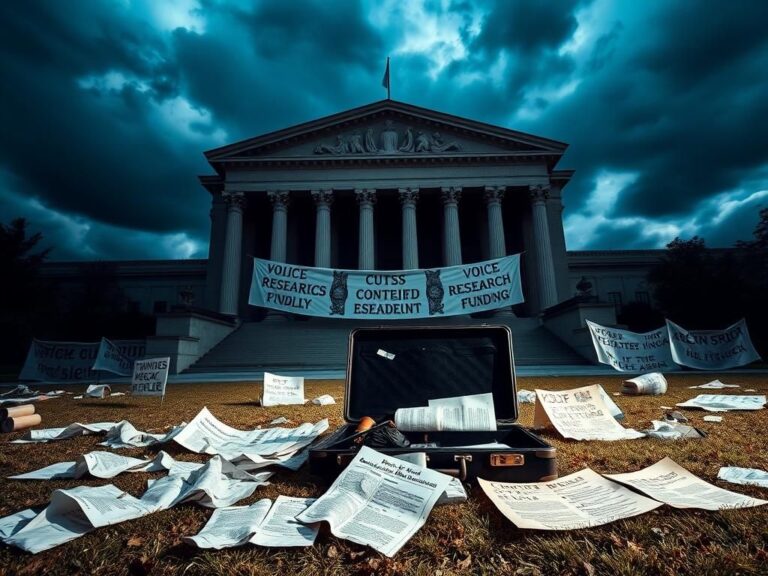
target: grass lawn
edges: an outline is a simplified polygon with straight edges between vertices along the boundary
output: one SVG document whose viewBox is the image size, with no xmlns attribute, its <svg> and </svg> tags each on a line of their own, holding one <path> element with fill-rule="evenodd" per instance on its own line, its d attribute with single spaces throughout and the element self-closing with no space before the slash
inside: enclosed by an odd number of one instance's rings
<svg viewBox="0 0 768 576">
<path fill-rule="evenodd" d="M 213 511 L 189 503 L 134 521 L 100 529 L 55 549 L 33 555 L 0 544 L 0 574 L 292 574 L 420 574 L 434 576 L 456 574 L 768 574 L 768 507 L 717 512 L 681 511 L 665 506 L 641 516 L 595 528 L 566 532 L 520 531 L 504 518 L 477 486 L 471 486 L 467 503 L 435 508 L 425 525 L 392 560 L 362 546 L 334 538 L 324 526 L 314 547 L 303 549 L 264 549 L 252 545 L 220 551 L 201 551 L 180 541 L 183 536 L 197 534 Z M 310 398 L 327 393 L 337 398 L 336 406 L 258 407 L 259 383 L 171 385 L 163 407 L 156 398 L 117 397 L 103 400 L 63 398 L 37 404 L 45 427 L 65 426 L 71 423 L 128 420 L 141 430 L 156 431 L 192 418 L 205 405 L 224 423 L 248 430 L 283 415 L 297 423 L 329 418 L 332 430 L 343 423 L 343 381 L 308 381 L 305 394 Z M 728 484 L 715 479 L 721 464 L 768 469 L 766 442 L 767 412 L 725 412 L 721 423 L 703 422 L 704 411 L 686 410 L 692 424 L 709 433 L 707 439 L 672 442 L 648 439 L 614 442 L 580 442 L 563 440 L 553 431 L 541 435 L 557 448 L 559 474 L 563 476 L 589 466 L 598 472 L 613 473 L 634 471 L 669 456 L 698 476 L 722 487 L 768 500 L 768 489 Z M 6 444 L 19 433 L 0 437 L 0 517 L 31 506 L 44 506 L 54 489 L 111 483 L 136 496 L 141 496 L 149 479 L 163 474 L 122 474 L 110 481 L 95 479 L 37 481 L 9 481 L 5 477 L 67 460 L 99 448 L 97 435 L 46 444 L 24 445 Z M 662 405 L 669 406 L 708 391 L 687 389 L 719 377 L 710 373 L 667 376 L 671 388 L 664 397 L 614 397 L 626 415 L 625 426 L 643 429 L 663 414 Z M 270 486 L 260 488 L 240 505 L 277 495 L 320 496 L 325 484 L 305 467 L 298 472 L 277 471 Z M 622 378 L 618 377 L 518 378 L 518 388 L 565 389 L 600 382 L 610 394 L 620 390 Z M 722 381 L 743 386 L 725 393 L 744 393 L 743 388 L 754 388 L 761 394 L 768 394 L 768 377 L 759 375 L 720 376 Z M 177 459 L 202 461 L 206 459 L 172 443 L 163 447 Z M 520 424 L 532 425 L 533 405 L 521 405 Z M 137 457 L 152 457 L 157 450 L 135 449 L 118 452 Z"/>
</svg>

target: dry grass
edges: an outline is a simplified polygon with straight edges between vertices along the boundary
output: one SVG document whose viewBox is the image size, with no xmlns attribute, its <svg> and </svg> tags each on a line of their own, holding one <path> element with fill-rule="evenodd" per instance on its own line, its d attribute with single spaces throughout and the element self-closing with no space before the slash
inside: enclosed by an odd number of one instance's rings
<svg viewBox="0 0 768 576">
<path fill-rule="evenodd" d="M 518 530 L 497 511 L 478 487 L 472 487 L 468 503 L 435 509 L 426 524 L 393 559 L 334 537 L 323 529 L 314 547 L 304 550 L 246 547 L 220 551 L 200 551 L 181 542 L 181 537 L 197 533 L 212 512 L 194 505 L 183 505 L 139 520 L 97 530 L 72 542 L 34 556 L 0 544 L 0 574 L 248 574 L 415 574 L 432 576 L 458 574 L 768 574 L 768 507 L 723 512 L 679 511 L 666 506 L 642 516 L 592 529 L 557 533 Z M 39 405 L 44 427 L 63 426 L 75 421 L 86 422 L 127 419 L 140 429 L 157 431 L 193 417 L 205 404 L 224 422 L 243 429 L 264 425 L 277 416 L 286 416 L 296 423 L 329 417 L 332 429 L 343 423 L 342 409 L 343 383 L 336 381 L 314 381 L 307 383 L 307 397 L 328 393 L 339 399 L 335 406 L 260 408 L 257 403 L 260 385 L 252 383 L 171 386 L 163 408 L 157 399 L 124 397 L 102 400 L 57 399 Z M 721 464 L 768 469 L 765 433 L 768 421 L 764 412 L 726 413 L 722 424 L 703 422 L 701 411 L 686 411 L 694 424 L 710 434 L 705 440 L 677 442 L 646 440 L 614 442 L 567 442 L 550 432 L 542 435 L 557 448 L 559 472 L 562 476 L 588 466 L 599 472 L 630 472 L 668 456 L 709 482 L 768 500 L 768 489 L 730 485 L 715 480 Z M 31 506 L 45 506 L 53 489 L 108 483 L 103 480 L 8 481 L 4 477 L 65 460 L 73 460 L 80 454 L 96 449 L 99 438 L 91 436 L 45 445 L 0 444 L 0 516 Z M 625 425 L 641 429 L 662 414 L 661 405 L 671 406 L 700 392 L 686 387 L 707 382 L 716 375 L 687 374 L 670 376 L 670 392 L 662 397 L 617 397 L 626 415 Z M 303 496 L 322 494 L 323 483 L 305 468 L 297 473 L 278 471 L 271 486 L 261 488 L 244 503 L 281 494 Z M 519 378 L 518 388 L 565 389 L 600 381 L 609 393 L 620 390 L 621 376 L 605 378 Z M 111 482 L 138 497 L 143 491 L 148 474 L 123 474 Z M 721 380 L 768 393 L 768 378 L 758 375 L 723 376 Z M 179 459 L 203 460 L 172 444 L 165 448 Z M 533 414 L 532 405 L 521 406 L 520 424 L 531 426 Z M 137 449 L 120 451 L 133 456 L 154 455 L 152 450 Z"/>
</svg>

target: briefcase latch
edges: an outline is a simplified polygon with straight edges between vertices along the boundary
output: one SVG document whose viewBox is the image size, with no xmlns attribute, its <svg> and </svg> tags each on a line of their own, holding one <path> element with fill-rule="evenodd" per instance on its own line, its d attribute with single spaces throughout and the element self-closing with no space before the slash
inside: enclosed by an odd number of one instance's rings
<svg viewBox="0 0 768 576">
<path fill-rule="evenodd" d="M 508 454 L 499 453 L 490 455 L 490 467 L 506 467 L 523 466 L 525 461 L 523 454 Z"/>
</svg>

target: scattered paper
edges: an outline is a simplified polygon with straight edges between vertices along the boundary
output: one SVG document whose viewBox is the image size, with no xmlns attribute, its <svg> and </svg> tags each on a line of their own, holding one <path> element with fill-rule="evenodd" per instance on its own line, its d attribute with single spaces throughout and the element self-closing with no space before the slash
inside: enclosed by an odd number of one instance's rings
<svg viewBox="0 0 768 576">
<path fill-rule="evenodd" d="M 695 386 L 691 386 L 688 388 L 695 389 L 715 389 L 734 388 L 741 387 L 738 385 L 726 384 L 721 382 L 717 379 L 706 384 Z"/>
<path fill-rule="evenodd" d="M 310 443 L 320 434 L 328 429 L 328 420 L 324 419 L 315 424 L 305 423 L 296 428 L 274 428 L 243 431 L 231 427 L 216 419 L 207 408 L 203 408 L 174 438 L 175 442 L 196 453 L 219 454 L 230 460 L 242 457 L 260 456 L 265 457 L 293 454 Z"/>
<path fill-rule="evenodd" d="M 425 522 L 432 508 L 452 479 L 448 476 L 417 465 L 404 462 L 362 446 L 355 457 L 323 496 L 296 518 L 304 523 L 328 522 L 332 533 L 338 537 L 369 546 L 391 558 L 413 535 Z"/>
<path fill-rule="evenodd" d="M 724 480 L 728 482 L 745 485 L 756 485 L 764 488 L 768 488 L 768 472 L 758 469 L 734 467 L 720 467 L 718 474 L 718 479 Z"/>
<path fill-rule="evenodd" d="M 311 404 L 318 405 L 331 405 L 336 403 L 334 398 L 327 394 L 325 394 L 313 399 Z"/>
<path fill-rule="evenodd" d="M 75 395 L 77 396 L 73 396 L 73 399 L 77 400 L 82 399 L 83 399 L 83 395 Z"/>
<path fill-rule="evenodd" d="M 608 408 L 610 414 L 617 420 L 621 420 L 625 417 L 623 412 L 609 395 L 605 391 L 602 386 L 598 384 L 598 386 L 602 400 Z"/>
<path fill-rule="evenodd" d="M 389 360 L 394 360 L 396 354 L 388 352 L 382 349 L 378 349 L 377 351 L 377 355 L 378 355 L 385 358 Z"/>
<path fill-rule="evenodd" d="M 11 536 L 20 530 L 40 512 L 32 509 L 26 509 L 5 517 L 0 518 L 0 541 Z"/>
<path fill-rule="evenodd" d="M 642 431 L 648 437 L 666 440 L 691 439 L 697 439 L 706 437 L 699 431 L 693 427 L 673 421 L 661 421 L 655 420 L 651 422 L 653 428 Z"/>
<path fill-rule="evenodd" d="M 21 439 L 11 441 L 11 443 L 27 443 L 57 441 L 84 435 L 104 433 L 118 424 L 114 422 L 99 422 L 90 424 L 74 423 L 66 427 L 58 428 L 28 430 Z"/>
<path fill-rule="evenodd" d="M 536 396 L 535 397 L 535 392 L 526 389 L 522 389 L 517 391 L 517 397 L 518 403 L 534 404 Z"/>
<path fill-rule="evenodd" d="M 307 525 L 297 522 L 296 517 L 307 510 L 317 499 L 311 498 L 299 498 L 280 495 L 276 500 L 254 534 L 250 539 L 250 543 L 266 547 L 305 547 L 313 544 L 317 536 L 319 524 Z"/>
<path fill-rule="evenodd" d="M 462 483 L 459 479 L 454 477 L 451 481 L 446 489 L 437 501 L 435 505 L 453 504 L 467 501 L 467 493 Z M 418 465 L 425 468 L 427 467 L 427 456 L 425 452 L 411 452 L 409 453 L 395 455 L 394 457 L 400 460 Z"/>
<path fill-rule="evenodd" d="M 606 477 L 632 487 L 656 500 L 677 508 L 696 508 L 710 510 L 751 507 L 768 504 L 768 501 L 756 499 L 719 488 L 697 477 L 667 457 L 653 465 L 633 473 L 617 474 L 608 474 Z"/>
<path fill-rule="evenodd" d="M 97 398 L 105 398 L 110 394 L 111 390 L 110 386 L 105 384 L 93 384 L 89 385 L 84 395 L 88 397 Z"/>
<path fill-rule="evenodd" d="M 551 425 L 565 438 L 572 438 L 578 440 L 617 440 L 642 438 L 644 435 L 636 430 L 623 428 L 612 415 L 604 401 L 602 388 L 597 385 L 562 391 L 536 390 L 537 398 L 534 417 L 534 428 L 544 428 Z"/>
<path fill-rule="evenodd" d="M 199 469 L 182 474 L 169 475 L 152 483 L 142 497 L 138 499 L 112 485 L 95 487 L 83 486 L 67 490 L 58 490 L 53 493 L 49 506 L 31 520 L 27 519 L 26 510 L 19 514 L 19 523 L 14 527 L 2 522 L 4 532 L 10 532 L 10 536 L 2 538 L 4 542 L 33 553 L 49 549 L 83 535 L 97 528 L 141 517 L 186 501 L 213 508 L 230 506 L 239 500 L 249 496 L 270 477 L 270 472 L 253 475 L 238 470 L 230 463 L 216 456 Z"/>
<path fill-rule="evenodd" d="M 669 406 L 663 406 L 663 405 L 659 407 L 664 410 L 673 410 L 673 407 Z"/>
<path fill-rule="evenodd" d="M 496 431 L 496 420 L 492 393 L 480 394 L 429 400 L 427 407 L 401 408 L 395 411 L 395 426 L 402 431 Z"/>
<path fill-rule="evenodd" d="M 122 392 L 114 392 L 109 395 L 110 397 L 114 397 L 125 396 L 126 394 Z"/>
<path fill-rule="evenodd" d="M 519 528 L 550 530 L 567 530 L 591 527 L 638 515 L 660 507 L 661 503 L 640 495 L 604 478 L 591 469 L 588 468 L 551 482 L 527 483 L 513 483 L 491 482 L 478 478 L 479 483 L 485 493 L 501 512 Z"/>
<path fill-rule="evenodd" d="M 718 412 L 723 412 L 731 410 L 757 410 L 762 409 L 766 402 L 766 395 L 755 396 L 741 395 L 722 395 L 700 394 L 700 395 L 685 402 L 676 404 L 677 407 L 694 408 L 700 408 L 707 411 Z"/>
<path fill-rule="evenodd" d="M 281 417 L 276 418 L 269 423 L 269 425 L 274 425 L 287 424 L 292 422 L 290 420 L 286 418 L 281 416 Z"/>
<path fill-rule="evenodd" d="M 622 393 L 629 395 L 658 395 L 665 394 L 668 388 L 668 384 L 662 373 L 656 372 L 645 374 L 624 381 L 622 389 Z"/>
<path fill-rule="evenodd" d="M 166 443 L 172 440 L 184 428 L 185 424 L 174 427 L 165 434 L 153 434 L 137 430 L 129 421 L 121 421 L 107 431 L 105 441 L 99 444 L 115 449 L 144 447 Z"/>
<path fill-rule="evenodd" d="M 262 406 L 293 405 L 305 403 L 304 390 L 304 377 L 290 377 L 280 376 L 266 372 L 264 373 L 263 393 L 260 401 Z"/>
<path fill-rule="evenodd" d="M 745 389 L 745 392 L 755 392 L 758 390 L 750 388 L 749 389 Z"/>
<path fill-rule="evenodd" d="M 261 523 L 268 512 L 271 505 L 271 500 L 264 498 L 249 506 L 240 506 L 216 509 L 207 523 L 197 535 L 182 538 L 186 542 L 195 545 L 200 548 L 206 548 L 221 549 L 238 546 L 245 544 Z"/>
<path fill-rule="evenodd" d="M 709 422 L 722 422 L 723 418 L 720 416 L 708 415 L 703 417 L 703 420 Z"/>
</svg>

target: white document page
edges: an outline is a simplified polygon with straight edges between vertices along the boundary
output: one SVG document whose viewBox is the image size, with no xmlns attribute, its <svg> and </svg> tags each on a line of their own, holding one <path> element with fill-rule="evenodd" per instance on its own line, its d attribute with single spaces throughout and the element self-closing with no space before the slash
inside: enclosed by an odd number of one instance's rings
<svg viewBox="0 0 768 576">
<path fill-rule="evenodd" d="M 632 487 L 646 494 L 652 498 L 676 508 L 697 508 L 707 510 L 717 510 L 725 508 L 738 508 L 751 507 L 768 504 L 767 501 L 756 499 L 717 487 L 697 477 L 667 457 L 653 465 L 633 473 L 605 475 L 606 477 Z"/>
<path fill-rule="evenodd" d="M 708 383 L 702 385 L 694 386 L 689 386 L 689 388 L 694 389 L 715 389 L 736 388 L 740 387 L 739 385 L 725 384 L 718 380 L 715 380 Z"/>
<path fill-rule="evenodd" d="M 275 501 L 266 517 L 259 526 L 249 541 L 253 544 L 268 547 L 300 547 L 311 546 L 315 541 L 320 524 L 306 525 L 297 521 L 296 517 L 307 509 L 317 499 L 291 497 L 280 495 Z"/>
<path fill-rule="evenodd" d="M 718 412 L 723 412 L 731 410 L 759 410 L 763 408 L 766 402 L 766 395 L 727 395 L 701 394 L 696 397 L 685 402 L 676 404 L 677 407 L 694 408 L 699 408 L 707 411 Z"/>
<path fill-rule="evenodd" d="M 395 413 L 395 421 L 398 429 L 408 431 L 496 431 L 496 419 L 492 393 L 429 400 L 429 405 L 425 407 L 405 408 L 398 409 Z"/>
<path fill-rule="evenodd" d="M 425 522 L 432 508 L 451 480 L 449 476 L 381 454 L 363 445 L 358 453 L 325 494 L 297 518 L 301 522 L 311 524 L 322 521 L 328 522 L 332 533 L 338 537 L 369 546 L 390 557 L 400 549 Z"/>
<path fill-rule="evenodd" d="M 758 469 L 734 467 L 721 467 L 718 473 L 718 479 L 724 480 L 728 482 L 744 485 L 753 485 L 760 486 L 764 488 L 768 488 L 768 472 Z"/>
<path fill-rule="evenodd" d="M 265 372 L 264 376 L 263 391 L 261 399 L 261 405 L 266 407 L 271 406 L 305 404 L 304 387 L 304 376 L 294 377 L 281 376 Z"/>
<path fill-rule="evenodd" d="M 479 484 L 489 498 L 506 517 L 520 528 L 547 530 L 567 530 L 591 527 L 642 514 L 659 507 L 661 503 L 642 496 L 604 478 L 590 469 L 586 469 L 551 482 L 527 483 L 513 483 L 491 482 L 478 478 Z"/>
<path fill-rule="evenodd" d="M 118 424 L 114 422 L 99 422 L 90 424 L 74 423 L 66 427 L 60 428 L 38 429 L 27 431 L 21 439 L 12 441 L 12 443 L 29 443 L 55 441 L 63 440 L 84 435 L 104 433 Z"/>
<path fill-rule="evenodd" d="M 626 380 L 623 384 L 621 392 L 627 395 L 661 395 L 666 393 L 668 388 L 668 384 L 662 373 L 655 372 L 645 374 Z"/>
<path fill-rule="evenodd" d="M 620 425 L 612 415 L 602 396 L 602 389 L 598 384 L 570 390 L 558 391 L 536 390 L 537 400 L 534 416 L 534 428 L 544 428 L 551 425 L 565 438 L 580 440 L 606 440 L 610 441 L 642 438 L 643 434 L 633 429 L 626 429 Z"/>
<path fill-rule="evenodd" d="M 25 509 L 10 515 L 0 518 L 0 539 L 8 538 L 20 530 L 30 522 L 34 518 L 40 513 L 32 509 Z"/>
<path fill-rule="evenodd" d="M 246 543 L 264 519 L 272 504 L 271 500 L 264 498 L 249 506 L 241 506 L 216 509 L 204 527 L 197 535 L 183 538 L 185 541 L 201 548 L 207 548 L 220 549 L 238 546 Z"/>
<path fill-rule="evenodd" d="M 453 503 L 464 502 L 467 500 L 467 494 L 463 485 L 459 479 L 454 477 L 451 480 L 448 486 L 437 501 L 435 505 L 453 504 Z M 427 467 L 427 458 L 425 452 L 413 452 L 405 454 L 398 454 L 393 457 L 403 461 L 412 463 L 423 467 Z"/>
</svg>

